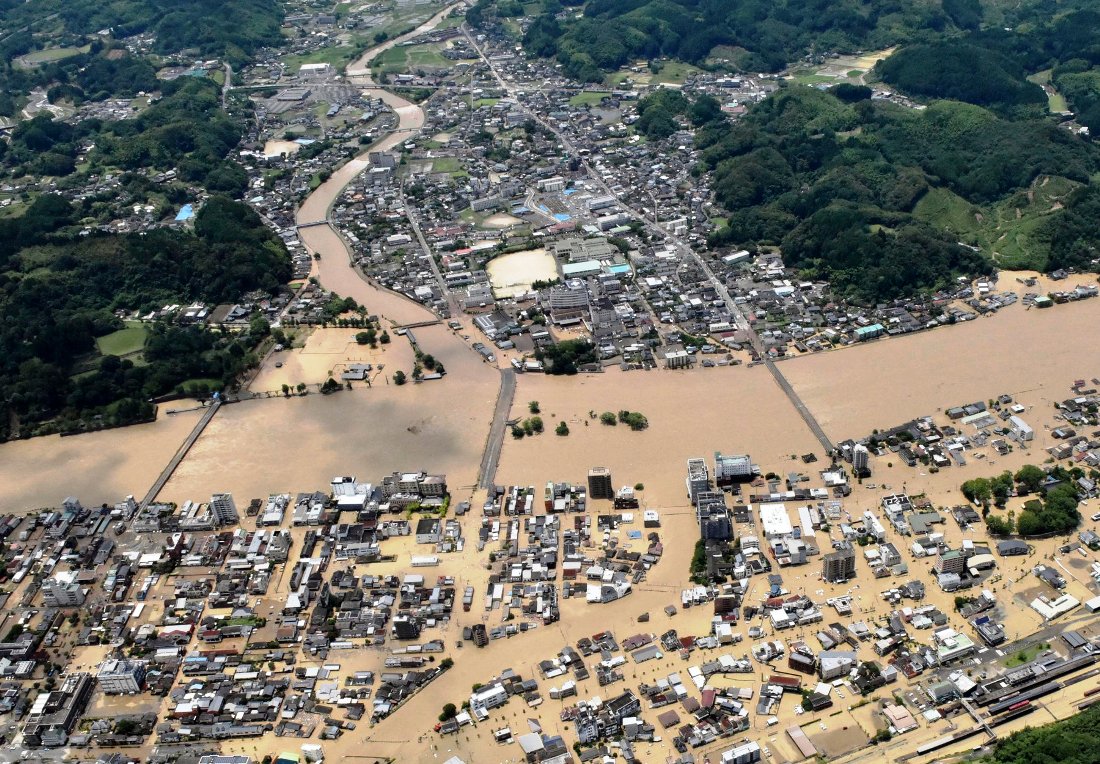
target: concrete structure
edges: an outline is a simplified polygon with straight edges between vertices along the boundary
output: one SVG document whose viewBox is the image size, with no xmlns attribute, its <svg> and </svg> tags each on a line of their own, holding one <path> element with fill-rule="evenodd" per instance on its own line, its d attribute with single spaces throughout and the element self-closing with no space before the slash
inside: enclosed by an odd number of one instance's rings
<svg viewBox="0 0 1100 764">
<path fill-rule="evenodd" d="M 752 764 L 761 761 L 761 750 L 759 745 L 756 741 L 751 741 L 722 752 L 720 760 L 721 764 Z"/>
<path fill-rule="evenodd" d="M 210 503 L 210 508 L 215 524 L 221 526 L 235 524 L 239 521 L 239 515 L 235 503 L 231 494 L 225 493 L 219 493 L 212 495 Z"/>
<path fill-rule="evenodd" d="M 142 661 L 120 660 L 106 660 L 100 666 L 96 678 L 101 690 L 107 695 L 118 694 L 137 693 L 143 688 L 146 671 L 146 664 Z"/>
<path fill-rule="evenodd" d="M 94 682 L 91 676 L 85 672 L 66 676 L 59 689 L 39 694 L 27 715 L 23 728 L 23 743 L 30 747 L 59 747 L 65 745 L 71 732 L 80 718 L 93 692 Z"/>
<path fill-rule="evenodd" d="M 693 504 L 701 492 L 708 491 L 710 487 L 710 478 L 708 469 L 704 460 L 700 458 L 695 458 L 687 460 L 688 473 L 685 483 L 688 495 Z"/>
<path fill-rule="evenodd" d="M 1020 440 L 1025 442 L 1034 440 L 1034 431 L 1026 422 L 1016 415 L 1012 415 L 1009 419 L 1012 431 Z"/>
<path fill-rule="evenodd" d="M 605 467 L 597 467 L 589 470 L 588 477 L 588 497 L 595 499 L 614 499 L 615 495 L 612 483 L 612 478 L 610 469 Z"/>
<path fill-rule="evenodd" d="M 822 561 L 822 577 L 833 584 L 847 581 L 855 577 L 855 552 L 849 545 L 823 556 Z"/>
<path fill-rule="evenodd" d="M 785 505 L 781 503 L 762 503 L 758 508 L 761 526 L 767 539 L 779 538 L 789 536 L 793 533 L 793 526 Z"/>
<path fill-rule="evenodd" d="M 715 469 L 715 480 L 720 485 L 731 482 L 750 480 L 754 474 L 754 469 L 749 455 L 724 455 L 716 451 L 714 455 Z"/>
<path fill-rule="evenodd" d="M 666 368 L 672 369 L 687 368 L 691 365 L 692 360 L 692 356 L 684 350 L 675 350 L 665 352 L 665 362 Z"/>
<path fill-rule="evenodd" d="M 75 581 L 75 575 L 60 573 L 55 577 L 43 582 L 42 588 L 44 604 L 49 607 L 75 607 L 83 604 L 85 600 L 85 592 Z"/>
<path fill-rule="evenodd" d="M 870 453 L 866 446 L 862 444 L 856 444 L 852 450 L 852 463 L 853 469 L 857 476 L 865 477 L 871 475 L 870 462 Z"/>
</svg>

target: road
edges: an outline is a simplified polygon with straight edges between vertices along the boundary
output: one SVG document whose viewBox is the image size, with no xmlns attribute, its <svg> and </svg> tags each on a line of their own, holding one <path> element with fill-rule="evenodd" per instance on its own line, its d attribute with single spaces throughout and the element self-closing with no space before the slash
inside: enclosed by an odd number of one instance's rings
<svg viewBox="0 0 1100 764">
<path fill-rule="evenodd" d="M 161 473 L 139 505 L 142 510 L 150 505 L 163 488 L 179 465 L 222 405 L 221 399 L 215 399 L 204 413 L 191 432 Z"/>
<path fill-rule="evenodd" d="M 508 418 L 514 398 L 516 383 L 516 373 L 510 368 L 500 369 L 501 379 L 501 386 L 499 391 L 492 424 L 488 435 L 479 473 L 479 487 L 487 489 L 495 483 L 495 477 L 505 435 Z"/>
<path fill-rule="evenodd" d="M 674 244 L 682 257 L 690 258 L 701 269 L 723 300 L 737 327 L 746 333 L 756 356 L 769 370 L 777 384 L 792 404 L 827 454 L 834 450 L 835 445 L 774 362 L 767 354 L 758 335 L 730 294 L 723 282 L 718 278 L 705 260 L 684 240 L 661 227 L 656 219 L 630 205 L 604 181 L 602 175 L 595 171 L 570 142 L 554 125 L 544 120 L 540 115 L 529 110 L 518 97 L 519 88 L 504 79 L 470 33 L 464 23 L 461 30 L 469 43 L 502 89 L 515 99 L 519 108 L 534 120 L 552 133 L 560 142 L 566 155 L 579 158 L 589 178 L 598 185 L 602 192 L 617 199 L 621 207 L 642 223 L 650 233 Z"/>
<path fill-rule="evenodd" d="M 223 84 L 221 95 L 221 101 L 222 109 L 226 111 L 228 95 L 232 87 L 232 79 L 233 71 L 231 65 L 225 62 L 224 67 L 225 80 Z"/>
<path fill-rule="evenodd" d="M 446 298 L 448 302 L 448 315 L 443 318 L 447 318 L 460 314 L 461 308 L 457 297 L 448 287 L 429 246 L 422 232 L 417 219 L 412 209 L 406 202 L 404 191 L 404 183 L 402 182 L 400 193 L 400 201 L 408 221 L 428 261 L 434 277 L 441 292 Z"/>
</svg>

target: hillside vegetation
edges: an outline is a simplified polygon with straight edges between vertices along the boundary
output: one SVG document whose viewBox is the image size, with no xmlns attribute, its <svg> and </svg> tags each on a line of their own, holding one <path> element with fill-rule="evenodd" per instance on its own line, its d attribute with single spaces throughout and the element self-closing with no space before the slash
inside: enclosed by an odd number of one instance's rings
<svg viewBox="0 0 1100 764">
<path fill-rule="evenodd" d="M 38 198 L 21 217 L 0 219 L 0 441 L 17 434 L 70 429 L 99 417 L 106 424 L 123 424 L 150 416 L 149 398 L 171 392 L 187 379 L 214 379 L 229 386 L 252 361 L 248 356 L 256 337 L 235 338 L 197 328 L 153 326 L 140 362 L 106 355 L 98 359 L 97 340 L 124 327 L 113 311 L 120 309 L 147 311 L 198 300 L 217 302 L 235 300 L 250 290 L 274 290 L 292 275 L 285 246 L 247 205 L 213 196 L 196 216 L 195 234 L 162 228 L 141 234 L 79 236 L 75 209 L 59 196 L 45 195 Z"/>
<path fill-rule="evenodd" d="M 791 84 L 756 105 L 738 124 L 716 118 L 696 132 L 702 171 L 710 172 L 717 201 L 731 213 L 727 224 L 712 237 L 713 245 L 780 245 L 787 261 L 814 277 L 831 280 L 839 293 L 853 300 L 870 303 L 947 285 L 955 275 L 988 272 L 998 249 L 1013 244 L 1011 266 L 1045 268 L 1088 265 L 1094 256 L 1100 233 L 1088 227 L 1088 216 L 1100 211 L 1100 194 L 1088 183 L 1100 167 L 1100 149 L 1043 120 L 1007 120 L 977 106 L 940 100 L 921 112 L 870 99 L 850 103 L 830 93 Z M 959 242 L 982 248 L 986 257 Z"/>
<path fill-rule="evenodd" d="M 551 12 L 537 18 L 523 39 L 527 50 L 541 56 L 557 56 L 570 76 L 591 82 L 635 59 L 667 56 L 698 64 L 704 61 L 716 46 L 739 47 L 749 52 L 741 63 L 746 70 L 777 71 L 808 51 L 851 51 L 886 47 L 945 28 L 955 28 L 952 18 L 935 2 L 899 4 L 882 0 L 746 0 L 734 3 L 723 0 L 593 0 L 585 5 L 582 19 L 560 23 Z M 482 0 L 474 21 L 482 21 L 493 5 Z"/>
<path fill-rule="evenodd" d="M 982 47 L 955 40 L 945 40 L 927 44 L 907 46 L 877 65 L 877 72 L 885 82 L 907 93 L 932 98 L 958 100 L 994 109 L 1002 113 L 1011 113 L 1020 107 L 1045 106 L 1046 96 L 1041 86 L 1027 81 L 1022 66 L 1005 55 Z"/>
<path fill-rule="evenodd" d="M 983 760 L 989 764 L 1096 764 L 1100 759 L 1095 742 L 1100 732 L 1100 706 L 1095 705 L 1067 719 L 1035 728 L 1028 727 L 999 741 L 993 755 Z"/>
</svg>

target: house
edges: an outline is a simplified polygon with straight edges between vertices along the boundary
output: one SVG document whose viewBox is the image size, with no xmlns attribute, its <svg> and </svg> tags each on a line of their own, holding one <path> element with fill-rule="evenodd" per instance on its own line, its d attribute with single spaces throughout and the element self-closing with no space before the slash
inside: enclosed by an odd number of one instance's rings
<svg viewBox="0 0 1100 764">
<path fill-rule="evenodd" d="M 824 681 L 830 681 L 848 675 L 857 664 L 857 655 L 855 651 L 849 651 L 827 650 L 818 654 L 818 675 Z"/>
<path fill-rule="evenodd" d="M 1000 556 L 1008 556 L 1025 555 L 1030 551 L 1027 543 L 1023 541 L 1014 539 L 999 541 L 997 544 L 997 551 Z"/>
<path fill-rule="evenodd" d="M 419 520 L 416 527 L 416 543 L 421 544 L 438 544 L 442 539 L 442 524 L 440 519 L 433 517 L 426 517 Z"/>
</svg>

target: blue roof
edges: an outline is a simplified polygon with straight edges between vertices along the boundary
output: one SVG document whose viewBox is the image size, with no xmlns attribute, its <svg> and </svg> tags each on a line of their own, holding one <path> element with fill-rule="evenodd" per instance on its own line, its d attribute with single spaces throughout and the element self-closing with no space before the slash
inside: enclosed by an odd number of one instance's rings
<svg viewBox="0 0 1100 764">
<path fill-rule="evenodd" d="M 571 217 L 570 215 L 563 213 L 557 213 L 552 216 L 558 221 L 563 222 L 568 221 Z"/>
<path fill-rule="evenodd" d="M 185 204 L 180 210 L 174 220 L 178 222 L 188 220 L 194 216 L 193 206 L 190 204 Z"/>
<path fill-rule="evenodd" d="M 608 267 L 609 272 L 616 274 L 629 273 L 632 271 L 631 265 L 624 263 L 612 265 Z"/>
<path fill-rule="evenodd" d="M 566 196 L 570 196 L 576 193 L 576 189 L 565 189 L 562 193 Z"/>
</svg>

